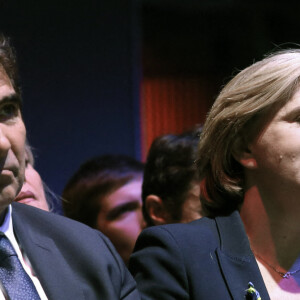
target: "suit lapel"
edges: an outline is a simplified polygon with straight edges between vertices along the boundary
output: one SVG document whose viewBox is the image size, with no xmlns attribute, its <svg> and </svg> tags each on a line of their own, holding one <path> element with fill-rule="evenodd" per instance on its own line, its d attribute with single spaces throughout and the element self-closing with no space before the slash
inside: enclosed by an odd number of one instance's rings
<svg viewBox="0 0 300 300">
<path fill-rule="evenodd" d="M 256 261 L 252 253 L 247 236 L 245 232 L 244 227 L 238 212 L 236 211 L 231 216 L 221 217 L 217 217 L 216 221 L 220 236 L 221 243 L 221 247 L 217 250 L 217 254 L 223 274 L 232 297 L 232 298 L 237 300 L 244 299 L 249 282 L 253 283 L 255 288 L 260 294 L 262 300 L 268 300 L 270 299 Z"/>
<path fill-rule="evenodd" d="M 43 234 L 36 228 L 28 225 L 27 221 L 23 217 L 19 210 L 14 207 L 12 214 L 13 224 L 14 230 L 20 244 L 28 257 L 33 269 L 35 272 L 48 298 L 57 300 L 62 299 L 84 299 L 83 291 L 80 289 L 80 285 L 75 275 L 57 248 L 53 240 Z"/>
</svg>

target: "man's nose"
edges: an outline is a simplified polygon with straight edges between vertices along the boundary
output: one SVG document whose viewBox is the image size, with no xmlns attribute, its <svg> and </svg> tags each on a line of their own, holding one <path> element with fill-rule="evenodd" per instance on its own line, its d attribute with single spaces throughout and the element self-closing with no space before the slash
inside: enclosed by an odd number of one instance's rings
<svg viewBox="0 0 300 300">
<path fill-rule="evenodd" d="M 11 145 L 11 144 L 6 134 L 5 135 L 5 131 L 1 127 L 0 125 L 0 152 L 6 152 L 10 149 Z"/>
</svg>

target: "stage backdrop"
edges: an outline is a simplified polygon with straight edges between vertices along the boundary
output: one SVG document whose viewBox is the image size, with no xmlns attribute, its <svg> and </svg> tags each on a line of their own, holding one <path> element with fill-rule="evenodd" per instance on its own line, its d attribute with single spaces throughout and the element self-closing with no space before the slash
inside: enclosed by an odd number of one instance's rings
<svg viewBox="0 0 300 300">
<path fill-rule="evenodd" d="M 17 51 L 20 69 L 24 103 L 24 117 L 27 127 L 29 141 L 36 150 L 36 166 L 45 181 L 56 193 L 60 194 L 67 180 L 83 161 L 92 156 L 109 153 L 123 153 L 140 159 L 140 134 L 138 101 L 139 97 L 140 68 L 139 61 L 139 27 L 136 23 L 136 7 L 131 0 L 103 1 L 94 0 L 78 1 L 67 0 L 59 1 L 19 1 L 11 0 L 0 2 L 0 30 L 11 37 Z"/>
</svg>

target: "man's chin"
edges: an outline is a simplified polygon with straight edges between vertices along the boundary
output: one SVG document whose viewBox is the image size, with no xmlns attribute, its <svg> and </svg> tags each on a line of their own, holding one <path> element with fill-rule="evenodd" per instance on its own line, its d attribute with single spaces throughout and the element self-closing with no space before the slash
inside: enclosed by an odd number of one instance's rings
<svg viewBox="0 0 300 300">
<path fill-rule="evenodd" d="M 13 202 L 18 193 L 18 188 L 14 185 L 7 185 L 9 186 L 0 187 L 0 213 L 9 205 Z"/>
</svg>

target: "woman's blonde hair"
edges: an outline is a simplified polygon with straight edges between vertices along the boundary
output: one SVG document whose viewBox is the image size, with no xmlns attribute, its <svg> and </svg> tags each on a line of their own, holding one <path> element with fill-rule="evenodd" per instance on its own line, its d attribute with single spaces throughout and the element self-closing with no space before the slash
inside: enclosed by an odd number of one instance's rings
<svg viewBox="0 0 300 300">
<path fill-rule="evenodd" d="M 200 178 L 203 178 L 201 186 L 201 198 L 203 209 L 207 215 L 212 216 L 229 213 L 238 208 L 243 201 L 244 187 L 243 168 L 233 157 L 236 145 L 244 143 L 245 149 L 250 141 L 262 129 L 262 124 L 270 114 L 278 111 L 286 102 L 290 100 L 297 89 L 300 75 L 300 49 L 294 49 L 277 52 L 250 66 L 239 73 L 223 88 L 211 109 L 204 125 L 198 149 L 197 165 Z"/>
</svg>

